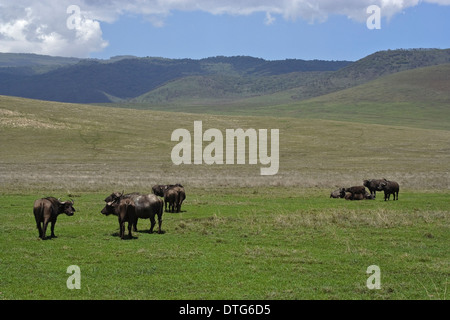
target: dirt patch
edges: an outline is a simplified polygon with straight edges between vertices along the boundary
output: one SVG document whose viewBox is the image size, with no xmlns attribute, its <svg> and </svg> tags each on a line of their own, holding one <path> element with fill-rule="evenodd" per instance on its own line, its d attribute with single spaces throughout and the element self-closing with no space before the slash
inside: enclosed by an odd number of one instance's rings
<svg viewBox="0 0 450 320">
<path fill-rule="evenodd" d="M 17 128 L 26 128 L 51 129 L 62 129 L 68 127 L 62 123 L 54 122 L 47 120 L 38 119 L 31 115 L 5 109 L 0 109 L 0 127 Z"/>
</svg>

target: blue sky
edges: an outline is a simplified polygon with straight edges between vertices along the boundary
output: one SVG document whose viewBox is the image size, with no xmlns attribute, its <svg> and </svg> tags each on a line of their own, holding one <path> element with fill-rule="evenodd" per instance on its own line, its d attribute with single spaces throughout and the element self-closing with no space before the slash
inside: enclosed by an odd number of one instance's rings
<svg viewBox="0 0 450 320">
<path fill-rule="evenodd" d="M 191 58 L 196 59 L 220 55 L 228 56 L 247 55 L 271 60 L 291 58 L 303 59 L 346 60 L 357 60 L 379 50 L 403 48 L 450 48 L 450 0 L 360 0 L 337 1 L 327 0 L 287 0 L 278 2 L 249 0 L 193 0 L 149 1 L 85 0 L 40 1 L 38 7 L 35 0 L 0 1 L 0 52 L 25 52 L 55 55 L 100 58 L 104 59 L 118 55 L 153 56 L 172 58 Z M 369 30 L 365 23 L 370 15 L 365 10 L 369 4 L 377 4 L 381 10 L 381 29 Z M 80 11 L 68 11 L 69 5 L 75 5 Z M 70 20 L 74 13 L 80 20 Z M 76 27 L 68 27 L 69 19 Z"/>
</svg>

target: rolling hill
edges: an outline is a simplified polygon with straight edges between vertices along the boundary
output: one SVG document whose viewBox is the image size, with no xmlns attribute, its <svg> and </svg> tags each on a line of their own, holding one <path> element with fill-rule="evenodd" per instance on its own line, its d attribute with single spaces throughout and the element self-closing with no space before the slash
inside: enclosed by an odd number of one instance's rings
<svg viewBox="0 0 450 320">
<path fill-rule="evenodd" d="M 147 189 L 154 184 L 178 182 L 192 187 L 247 186 L 295 186 L 329 188 L 356 183 L 367 177 L 389 177 L 398 180 L 405 188 L 420 189 L 432 188 L 449 189 L 448 165 L 450 154 L 448 150 L 450 130 L 437 130 L 315 119 L 249 116 L 244 117 L 181 113 L 115 108 L 34 100 L 4 96 L 0 96 L 0 178 L 2 182 L 0 191 L 10 192 L 32 190 L 62 190 L 67 193 L 79 191 L 109 191 L 113 189 Z M 215 128 L 223 132 L 227 129 L 280 129 L 279 152 L 280 156 L 278 173 L 273 176 L 260 176 L 260 168 L 264 165 L 174 165 L 171 159 L 171 150 L 177 143 L 170 140 L 173 130 L 184 128 L 192 133 L 194 121 L 203 121 L 203 130 Z"/>
<path fill-rule="evenodd" d="M 380 77 L 360 85 L 322 95 L 318 94 L 319 90 L 330 87 L 320 85 L 314 74 L 307 75 L 306 73 L 285 75 L 293 78 L 298 83 L 305 82 L 302 86 L 263 95 L 253 95 L 248 90 L 246 98 L 242 98 L 243 94 L 234 93 L 241 98 L 229 99 L 232 95 L 219 90 L 228 87 L 224 84 L 218 85 L 218 89 L 214 91 L 210 78 L 202 79 L 182 79 L 159 88 L 143 96 L 144 102 L 137 99 L 115 105 L 121 107 L 170 111 L 230 115 L 259 115 L 289 117 L 324 119 L 365 123 L 387 124 L 422 128 L 450 130 L 450 124 L 450 64 L 441 64 L 433 66 L 412 69 Z M 297 100 L 296 96 L 314 96 L 309 99 Z M 316 96 L 310 92 L 317 92 Z M 245 87 L 240 84 L 239 88 Z"/>
<path fill-rule="evenodd" d="M 413 69 L 450 63 L 450 50 L 442 50 L 432 49 L 428 50 L 419 49 L 415 50 L 389 50 L 375 53 L 335 71 L 297 72 L 292 72 L 276 76 L 246 75 L 230 75 L 226 77 L 222 75 L 208 75 L 200 77 L 185 77 L 171 81 L 136 98 L 123 102 L 127 104 L 135 104 L 135 108 L 169 109 L 174 110 L 187 106 L 186 110 L 214 110 L 218 109 L 223 110 L 228 106 L 237 105 L 241 110 L 243 106 L 253 105 L 258 106 L 288 104 L 351 88 L 388 75 Z"/>
<path fill-rule="evenodd" d="M 17 58 L 17 69 L 12 66 L 0 68 L 0 94 L 45 100 L 65 102 L 84 103 L 104 103 L 135 98 L 174 80 L 186 77 L 199 76 L 218 76 L 252 77 L 257 80 L 262 77 L 280 75 L 290 72 L 327 72 L 337 70 L 351 63 L 346 61 L 312 61 L 296 60 L 268 61 L 258 58 L 237 56 L 239 57 L 217 57 L 198 60 L 188 59 L 179 59 L 123 57 L 106 61 L 87 59 L 81 60 L 77 63 L 67 63 L 57 68 L 43 64 L 42 68 L 47 68 L 49 72 L 40 72 L 24 71 L 21 60 Z M 60 61 L 56 57 L 55 65 Z"/>
<path fill-rule="evenodd" d="M 81 103 L 101 103 L 120 102 L 135 103 L 152 107 L 159 105 L 216 105 L 231 103 L 244 99 L 255 98 L 260 101 L 268 101 L 272 104 L 281 104 L 304 100 L 356 86 L 386 75 L 422 67 L 450 63 L 450 50 L 428 49 L 416 49 L 414 50 L 392 50 L 377 52 L 355 62 L 287 59 L 276 61 L 269 61 L 259 58 L 242 56 L 232 57 L 214 57 L 197 60 L 189 59 L 141 58 L 126 56 L 112 58 L 108 60 L 76 59 L 30 55 L 0 54 L 0 94 L 53 101 Z"/>
</svg>

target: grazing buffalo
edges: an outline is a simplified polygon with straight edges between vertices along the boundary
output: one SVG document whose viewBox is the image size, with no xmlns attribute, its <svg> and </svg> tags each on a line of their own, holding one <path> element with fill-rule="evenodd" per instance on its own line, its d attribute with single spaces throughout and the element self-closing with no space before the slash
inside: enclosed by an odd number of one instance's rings
<svg viewBox="0 0 450 320">
<path fill-rule="evenodd" d="M 108 202 L 102 210 L 101 213 L 105 215 L 109 215 L 112 214 L 118 216 L 119 226 L 120 231 L 119 233 L 121 239 L 124 239 L 125 227 L 125 222 L 128 222 L 128 235 L 131 240 L 132 234 L 131 229 L 136 223 L 137 218 L 136 215 L 134 202 L 130 198 L 125 198 L 120 200 Z"/>
<path fill-rule="evenodd" d="M 137 225 L 139 218 L 144 219 L 150 219 L 151 225 L 149 232 L 153 234 L 153 230 L 156 223 L 155 216 L 156 214 L 158 217 L 158 233 L 163 233 L 161 229 L 162 221 L 162 217 L 164 206 L 164 201 L 154 194 L 144 194 L 136 193 L 126 194 L 115 192 L 108 196 L 105 200 L 105 202 L 116 202 L 122 199 L 131 199 L 133 202 L 135 207 L 136 219 L 135 223 L 133 225 L 133 231 L 137 232 Z"/>
<path fill-rule="evenodd" d="M 58 215 L 63 213 L 69 216 L 72 216 L 76 210 L 73 208 L 74 200 L 63 202 L 53 197 L 47 197 L 35 201 L 33 210 L 36 222 L 37 227 L 39 232 L 39 237 L 44 240 L 48 223 L 51 222 L 51 238 L 56 237 L 54 233 L 54 229 Z"/>
<path fill-rule="evenodd" d="M 380 183 L 386 181 L 386 179 L 371 179 L 369 180 L 365 180 L 363 181 L 363 185 L 369 189 L 370 193 L 370 194 L 374 196 L 374 199 L 376 196 L 376 191 L 381 191 L 380 186 L 379 188 Z"/>
<path fill-rule="evenodd" d="M 355 196 L 355 195 L 360 194 L 363 196 L 365 195 L 366 191 L 365 187 L 363 186 L 353 186 L 349 188 L 345 188 L 344 191 L 350 193 L 350 195 L 352 201 Z"/>
<path fill-rule="evenodd" d="M 178 191 L 173 188 L 169 188 L 164 191 L 164 197 L 165 211 L 168 212 L 167 207 L 167 203 L 169 206 L 169 211 L 173 213 L 177 208 L 178 210 L 178 202 L 179 202 L 178 198 L 179 196 Z"/>
<path fill-rule="evenodd" d="M 180 212 L 181 210 L 181 206 L 183 202 L 186 198 L 186 195 L 184 187 L 180 185 L 175 185 L 172 189 L 176 191 L 178 194 L 176 205 L 176 212 Z"/>
<path fill-rule="evenodd" d="M 164 193 L 167 189 L 175 187 L 179 187 L 184 189 L 184 187 L 180 184 L 177 184 L 173 185 L 154 185 L 152 188 L 152 192 L 156 195 L 162 197 L 164 197 Z"/>
<path fill-rule="evenodd" d="M 399 199 L 398 198 L 399 189 L 399 185 L 398 183 L 394 181 L 385 180 L 381 182 L 380 181 L 379 188 L 384 191 L 384 200 L 390 200 L 390 195 L 393 194 L 394 201 Z"/>
<path fill-rule="evenodd" d="M 330 198 L 344 198 L 345 196 L 345 188 L 341 188 L 336 190 L 332 192 L 331 191 Z"/>
</svg>

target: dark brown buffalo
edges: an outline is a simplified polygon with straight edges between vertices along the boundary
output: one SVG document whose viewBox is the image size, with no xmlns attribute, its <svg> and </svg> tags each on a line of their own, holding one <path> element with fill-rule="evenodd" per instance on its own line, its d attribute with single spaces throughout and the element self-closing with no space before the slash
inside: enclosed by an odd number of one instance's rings
<svg viewBox="0 0 450 320">
<path fill-rule="evenodd" d="M 332 192 L 331 191 L 330 198 L 344 198 L 345 196 L 345 188 L 341 188 L 336 190 Z"/>
<path fill-rule="evenodd" d="M 399 186 L 399 184 L 397 182 L 384 179 L 384 181 L 380 182 L 379 187 L 380 189 L 384 191 L 384 200 L 390 200 L 390 196 L 392 193 L 393 197 L 393 201 L 398 200 Z"/>
<path fill-rule="evenodd" d="M 167 212 L 167 204 L 169 204 L 169 210 L 171 210 L 171 212 L 180 212 L 181 210 L 181 206 L 186 197 L 186 195 L 185 190 L 183 186 L 179 184 L 175 185 L 169 186 L 168 185 L 164 192 L 165 211 Z"/>
<path fill-rule="evenodd" d="M 121 239 L 124 239 L 125 229 L 125 222 L 128 222 L 128 236 L 131 240 L 132 236 L 132 232 L 131 229 L 136 223 L 137 218 L 136 215 L 134 203 L 131 199 L 125 198 L 118 201 L 114 201 L 108 202 L 102 210 L 101 213 L 105 215 L 109 215 L 112 214 L 118 216 L 119 226 L 119 234 Z"/>
<path fill-rule="evenodd" d="M 367 191 L 364 195 L 359 193 L 360 194 L 356 194 L 352 195 L 351 193 L 347 193 L 345 196 L 345 199 L 348 200 L 373 200 L 375 199 L 373 195 L 372 195 L 368 192 Z"/>
<path fill-rule="evenodd" d="M 169 211 L 173 213 L 176 210 L 178 202 L 178 198 L 179 196 L 178 191 L 173 188 L 169 188 L 164 191 L 164 197 L 165 211 L 168 212 L 167 207 L 167 203 L 169 206 Z"/>
<path fill-rule="evenodd" d="M 126 194 L 115 192 L 108 196 L 105 200 L 105 202 L 116 202 L 122 199 L 131 199 L 135 205 L 136 221 L 133 227 L 133 231 L 137 232 L 137 225 L 139 218 L 144 219 L 150 219 L 151 225 L 149 232 L 152 233 L 155 225 L 156 224 L 155 215 L 159 216 L 158 217 L 158 233 L 163 233 L 161 229 L 162 222 L 162 218 L 164 207 L 164 201 L 154 194 L 144 194 L 136 193 Z"/>
<path fill-rule="evenodd" d="M 178 192 L 177 210 L 178 213 L 179 211 L 180 213 L 182 204 L 186 198 L 186 195 L 184 187 L 180 185 L 178 185 L 173 188 L 174 189 Z"/>
<path fill-rule="evenodd" d="M 351 193 L 351 199 L 352 201 L 355 196 L 355 195 L 360 194 L 364 196 L 364 195 L 366 192 L 366 190 L 364 186 L 353 186 L 349 188 L 345 188 L 344 191 L 347 192 Z"/>
<path fill-rule="evenodd" d="M 380 183 L 386 181 L 386 179 L 371 179 L 369 180 L 365 180 L 363 181 L 363 185 L 369 189 L 370 193 L 370 194 L 374 196 L 374 199 L 376 196 L 376 191 L 382 191 L 382 189 L 380 187 Z"/>
<path fill-rule="evenodd" d="M 34 202 L 33 212 L 35 217 L 36 223 L 39 233 L 39 237 L 44 240 L 45 238 L 47 227 L 49 222 L 51 222 L 51 238 L 56 237 L 54 233 L 54 229 L 58 215 L 63 213 L 69 216 L 72 216 L 76 210 L 73 207 L 73 200 L 69 201 L 63 202 L 53 197 L 48 197 L 46 198 L 39 199 Z"/>
<path fill-rule="evenodd" d="M 154 185 L 152 188 L 152 192 L 156 195 L 162 197 L 164 197 L 164 192 L 167 188 L 167 185 Z"/>
<path fill-rule="evenodd" d="M 173 185 L 154 185 L 152 188 L 152 192 L 156 195 L 162 197 L 164 197 L 164 193 L 167 189 L 175 187 L 180 187 L 184 189 L 184 187 L 180 184 L 177 184 Z"/>
</svg>

